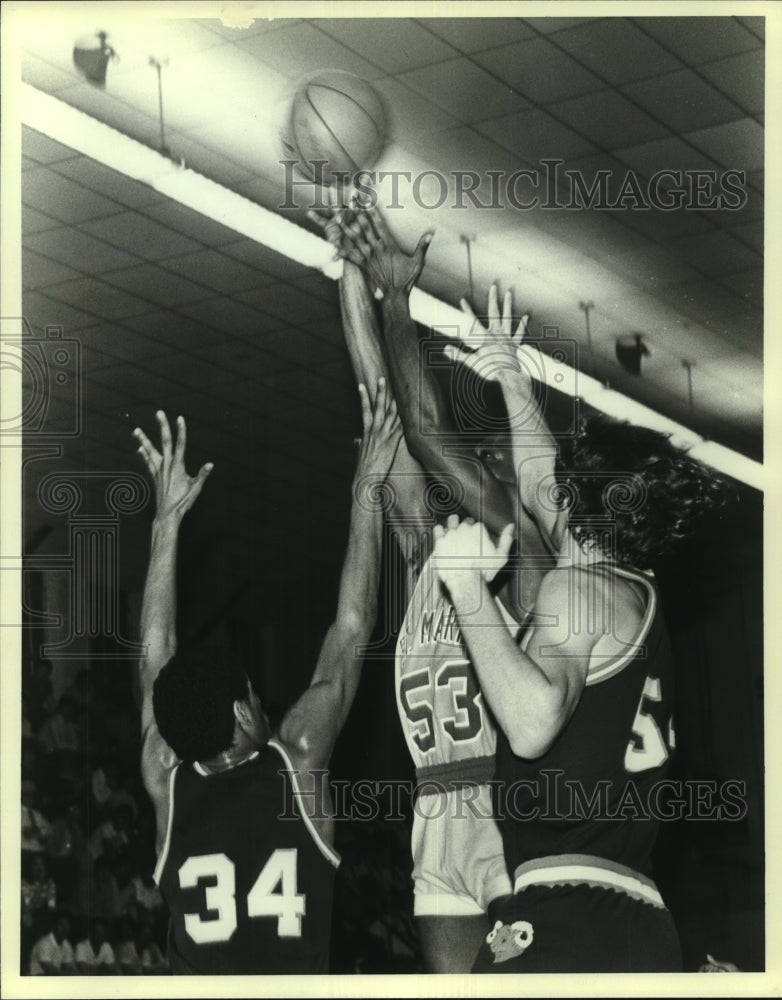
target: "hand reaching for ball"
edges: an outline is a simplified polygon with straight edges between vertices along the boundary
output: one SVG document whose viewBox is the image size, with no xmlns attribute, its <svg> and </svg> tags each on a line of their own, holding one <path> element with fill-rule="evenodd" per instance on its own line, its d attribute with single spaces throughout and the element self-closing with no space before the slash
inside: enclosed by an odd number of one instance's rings
<svg viewBox="0 0 782 1000">
<path fill-rule="evenodd" d="M 412 255 L 403 252 L 388 229 L 378 209 L 358 207 L 310 211 L 307 216 L 322 228 L 327 238 L 335 248 L 338 256 L 360 266 L 375 296 L 384 298 L 397 291 L 409 296 L 423 269 L 426 253 L 435 233 L 429 232 L 422 234 Z"/>
</svg>

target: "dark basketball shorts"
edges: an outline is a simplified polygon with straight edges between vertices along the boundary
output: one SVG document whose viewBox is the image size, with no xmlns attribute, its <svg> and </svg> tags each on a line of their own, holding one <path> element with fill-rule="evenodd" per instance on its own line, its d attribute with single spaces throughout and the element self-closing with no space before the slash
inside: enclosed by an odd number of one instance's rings
<svg viewBox="0 0 782 1000">
<path fill-rule="evenodd" d="M 590 856 L 568 855 L 540 859 L 518 867 L 512 896 L 497 900 L 488 908 L 492 927 L 478 954 L 472 970 L 477 973 L 599 973 L 682 972 L 682 959 L 678 936 L 670 913 L 665 906 L 653 882 L 631 869 Z"/>
</svg>

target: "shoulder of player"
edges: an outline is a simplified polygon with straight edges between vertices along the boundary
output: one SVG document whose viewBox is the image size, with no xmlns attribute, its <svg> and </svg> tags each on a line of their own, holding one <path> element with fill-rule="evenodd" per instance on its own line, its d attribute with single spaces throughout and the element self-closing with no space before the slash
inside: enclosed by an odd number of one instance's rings
<svg viewBox="0 0 782 1000">
<path fill-rule="evenodd" d="M 566 565 L 558 566 L 549 571 L 542 579 L 535 610 L 541 613 L 563 612 L 569 616 L 579 607 L 585 610 L 594 610 L 595 601 L 604 602 L 612 607 L 614 616 L 619 617 L 628 624 L 641 619 L 645 609 L 645 603 L 639 595 L 639 585 L 619 574 L 612 572 L 608 564 L 582 566 Z"/>
</svg>

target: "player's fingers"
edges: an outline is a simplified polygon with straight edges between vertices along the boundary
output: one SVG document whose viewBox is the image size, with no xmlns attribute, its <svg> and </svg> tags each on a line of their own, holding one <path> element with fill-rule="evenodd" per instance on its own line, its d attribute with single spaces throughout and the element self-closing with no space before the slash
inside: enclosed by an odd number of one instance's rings
<svg viewBox="0 0 782 1000">
<path fill-rule="evenodd" d="M 427 232 L 421 236 L 415 249 L 413 258 L 414 272 L 417 277 L 423 269 L 427 252 L 434 237 L 434 232 Z"/>
<path fill-rule="evenodd" d="M 141 456 L 150 474 L 154 477 L 160 462 L 160 457 L 150 442 L 138 427 L 133 433 L 139 443 L 138 452 Z"/>
<path fill-rule="evenodd" d="M 165 411 L 159 410 L 156 414 L 160 427 L 163 463 L 165 464 L 171 459 L 171 448 L 172 440 L 170 427 Z"/>
<path fill-rule="evenodd" d="M 512 335 L 512 293 L 508 290 L 504 296 L 503 302 L 502 319 L 502 328 L 504 333 L 509 337 Z"/>
<path fill-rule="evenodd" d="M 519 342 L 523 341 L 528 331 L 529 313 L 523 314 L 513 337 L 513 339 Z"/>
<path fill-rule="evenodd" d="M 375 203 L 370 210 L 374 227 L 379 238 L 382 242 L 387 243 L 391 240 L 391 235 L 386 225 L 385 220 L 382 214 Z"/>
<path fill-rule="evenodd" d="M 337 259 L 345 259 L 362 268 L 366 263 L 366 257 L 354 248 L 342 247 L 335 255 Z"/>
<path fill-rule="evenodd" d="M 385 419 L 387 409 L 388 401 L 387 383 L 384 377 L 379 377 L 377 383 L 375 403 L 373 418 L 373 425 L 376 430 L 380 429 Z"/>
<path fill-rule="evenodd" d="M 214 463 L 208 462 L 202 465 L 197 474 L 196 479 L 200 489 L 201 487 L 211 473 L 214 467 Z"/>
<path fill-rule="evenodd" d="M 461 310 L 472 320 L 469 332 L 472 335 L 485 332 L 483 326 L 475 315 L 468 301 L 464 297 L 460 301 Z"/>
<path fill-rule="evenodd" d="M 187 434 L 185 419 L 181 415 L 177 417 L 177 438 L 174 453 L 174 458 L 179 461 L 184 462 Z"/>
<path fill-rule="evenodd" d="M 380 240 L 375 228 L 371 222 L 369 214 L 365 211 L 359 211 L 356 216 L 356 223 L 358 231 L 365 242 L 370 246 L 374 248 L 379 245 Z"/>
<path fill-rule="evenodd" d="M 446 530 L 441 524 L 435 524 L 433 531 L 433 537 L 435 542 L 445 536 Z"/>
<path fill-rule="evenodd" d="M 458 514 L 450 514 L 447 519 L 447 526 L 448 530 L 455 530 L 459 525 L 459 518 Z"/>
<path fill-rule="evenodd" d="M 488 302 L 488 318 L 490 325 L 499 324 L 500 320 L 499 304 L 498 299 L 498 289 L 496 283 L 490 287 Z"/>
</svg>

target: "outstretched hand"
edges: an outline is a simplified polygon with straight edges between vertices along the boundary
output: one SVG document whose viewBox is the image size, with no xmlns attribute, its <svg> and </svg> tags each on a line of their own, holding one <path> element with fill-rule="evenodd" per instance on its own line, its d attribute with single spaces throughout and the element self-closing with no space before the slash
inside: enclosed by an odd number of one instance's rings
<svg viewBox="0 0 782 1000">
<path fill-rule="evenodd" d="M 384 297 L 395 290 L 409 294 L 416 283 L 423 269 L 426 253 L 433 237 L 433 232 L 423 233 L 412 255 L 403 252 L 388 229 L 378 208 L 366 209 L 358 206 L 353 208 L 310 210 L 307 215 L 322 228 L 327 238 L 335 248 L 338 256 L 350 261 L 362 269 L 373 293 Z"/>
<path fill-rule="evenodd" d="M 434 529 L 434 549 L 432 557 L 433 565 L 445 585 L 453 593 L 468 590 L 474 592 L 476 583 L 482 579 L 488 583 L 498 574 L 507 561 L 514 538 L 515 527 L 512 523 L 505 526 L 497 542 L 493 541 L 485 525 L 468 518 L 460 522 L 457 514 L 448 517 L 447 526 L 437 525 Z"/>
<path fill-rule="evenodd" d="M 177 441 L 172 447 L 172 434 L 166 414 L 159 410 L 156 414 L 160 427 L 162 453 L 158 451 L 140 428 L 134 430 L 133 435 L 139 443 L 138 451 L 142 456 L 154 482 L 156 495 L 156 518 L 171 516 L 181 518 L 191 507 L 200 493 L 203 485 L 213 468 L 213 463 L 205 463 L 194 477 L 187 474 L 185 467 L 186 426 L 183 416 L 177 417 Z"/>
<path fill-rule="evenodd" d="M 356 474 L 357 478 L 370 474 L 385 476 L 391 468 L 402 437 L 402 428 L 395 401 L 385 379 L 381 377 L 378 381 L 374 404 L 371 401 L 366 386 L 362 384 L 358 386 L 361 401 L 363 432 L 360 441 L 359 461 Z"/>
<path fill-rule="evenodd" d="M 508 291 L 504 294 L 502 312 L 500 312 L 498 289 L 495 283 L 490 289 L 487 308 L 487 326 L 483 326 L 466 300 L 462 298 L 460 305 L 470 323 L 468 335 L 457 344 L 449 343 L 443 349 L 448 358 L 465 364 L 486 380 L 497 381 L 505 373 L 524 374 L 524 369 L 520 361 L 518 352 L 527 331 L 528 314 L 523 315 L 514 333 L 512 326 L 512 293 Z"/>
</svg>

